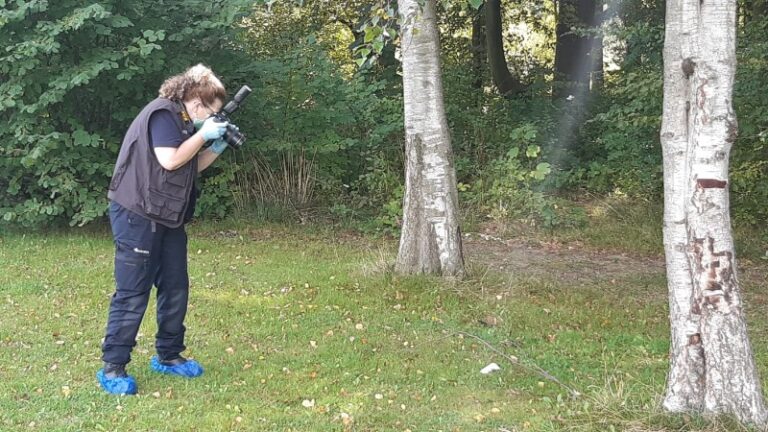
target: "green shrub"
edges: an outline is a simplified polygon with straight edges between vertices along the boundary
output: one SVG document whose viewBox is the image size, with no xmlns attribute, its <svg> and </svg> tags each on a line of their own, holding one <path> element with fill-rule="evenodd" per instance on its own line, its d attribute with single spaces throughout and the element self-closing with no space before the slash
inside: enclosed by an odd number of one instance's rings
<svg viewBox="0 0 768 432">
<path fill-rule="evenodd" d="M 353 200 L 353 195 L 360 197 L 359 206 L 379 205 L 386 200 L 393 187 L 377 185 L 379 171 L 390 166 L 401 151 L 397 143 L 402 140 L 402 107 L 398 98 L 391 99 L 383 94 L 384 83 L 363 75 L 346 76 L 328 56 L 327 48 L 310 38 L 282 55 L 255 62 L 260 74 L 259 84 L 251 97 L 255 101 L 243 114 L 247 129 L 256 131 L 253 140 L 248 142 L 238 156 L 238 183 L 252 205 L 279 205 L 299 208 Z M 387 161 L 376 156 L 387 154 Z M 376 165 L 383 162 L 387 167 Z"/>
<path fill-rule="evenodd" d="M 77 0 L 58 1 L 0 2 L 0 36 L 5 48 L 0 55 L 0 176 L 0 223 L 29 226 L 58 223 L 82 225 L 103 215 L 106 209 L 106 190 L 122 137 L 130 122 L 143 105 L 153 98 L 165 77 L 200 61 L 216 66 L 217 71 L 228 70 L 226 58 L 231 64 L 239 58 L 220 50 L 232 33 L 230 29 L 242 2 L 232 2 L 225 6 L 212 8 L 210 2 L 189 0 L 166 3 L 160 15 L 154 2 L 130 4 L 115 0 L 105 0 L 85 6 Z"/>
<path fill-rule="evenodd" d="M 737 73 L 734 94 L 734 103 L 739 125 L 739 135 L 732 150 L 730 174 L 733 212 L 736 219 L 755 225 L 762 224 L 768 217 L 768 209 L 765 205 L 768 201 L 768 95 L 765 90 L 768 86 L 768 80 L 765 71 L 768 66 L 768 42 L 765 37 L 768 27 L 768 18 L 763 17 L 748 22 L 739 40 Z"/>
</svg>

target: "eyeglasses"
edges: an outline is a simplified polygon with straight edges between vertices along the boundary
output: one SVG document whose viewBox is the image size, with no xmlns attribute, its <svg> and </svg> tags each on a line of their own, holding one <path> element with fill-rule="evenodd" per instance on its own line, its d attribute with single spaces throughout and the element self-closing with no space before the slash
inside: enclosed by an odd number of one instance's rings
<svg viewBox="0 0 768 432">
<path fill-rule="evenodd" d="M 200 103 L 205 109 L 209 110 L 209 112 L 207 116 L 209 116 L 209 117 L 215 113 L 216 111 L 204 102 L 201 99 Z"/>
</svg>

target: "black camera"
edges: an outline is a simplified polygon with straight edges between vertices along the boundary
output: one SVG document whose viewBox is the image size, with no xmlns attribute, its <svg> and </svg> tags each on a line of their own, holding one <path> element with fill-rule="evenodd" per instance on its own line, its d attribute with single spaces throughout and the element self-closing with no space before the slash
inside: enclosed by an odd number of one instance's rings
<svg viewBox="0 0 768 432">
<path fill-rule="evenodd" d="M 231 100 L 218 112 L 212 116 L 219 122 L 228 122 L 227 129 L 222 137 L 222 138 L 231 148 L 240 148 L 246 140 L 245 136 L 241 133 L 235 125 L 231 123 L 229 116 L 239 109 L 243 101 L 252 92 L 251 88 L 244 84 Z"/>
</svg>

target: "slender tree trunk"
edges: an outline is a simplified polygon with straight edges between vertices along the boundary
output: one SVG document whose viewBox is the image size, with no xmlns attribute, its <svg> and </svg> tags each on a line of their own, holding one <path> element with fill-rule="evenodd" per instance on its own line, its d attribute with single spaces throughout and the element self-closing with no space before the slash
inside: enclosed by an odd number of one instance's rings
<svg viewBox="0 0 768 432">
<path fill-rule="evenodd" d="M 575 70 L 575 81 L 589 92 L 590 89 L 590 79 L 594 66 L 595 45 L 596 39 L 593 32 L 597 24 L 596 19 L 597 10 L 596 7 L 597 0 L 578 0 L 578 8 L 577 25 L 584 30 L 590 30 L 589 34 L 583 36 L 579 36 L 579 54 L 580 58 Z"/>
<path fill-rule="evenodd" d="M 472 29 L 471 48 L 473 63 L 473 73 L 475 78 L 473 82 L 473 87 L 478 90 L 482 90 L 483 85 L 484 67 L 487 58 L 486 51 L 485 16 L 485 5 L 481 5 L 472 20 Z"/>
<path fill-rule="evenodd" d="M 486 15 L 487 41 L 487 49 L 489 66 L 494 83 L 499 91 L 503 95 L 510 95 L 521 91 L 524 87 L 521 83 L 509 70 L 506 60 L 503 40 L 502 17 L 501 4 L 500 0 L 486 0 L 484 7 Z"/>
<path fill-rule="evenodd" d="M 572 81 L 572 65 L 577 62 L 578 50 L 578 40 L 575 35 L 571 33 L 568 17 L 575 16 L 575 5 L 577 0 L 555 0 L 557 7 L 556 11 L 555 44 L 553 95 L 554 99 L 560 99 L 568 96 L 573 92 L 571 88 L 570 81 Z"/>
<path fill-rule="evenodd" d="M 670 297 L 670 313 L 672 340 L 669 381 L 663 407 L 674 412 L 695 411 L 711 414 L 732 414 L 742 421 L 764 428 L 768 425 L 768 417 L 748 335 L 739 284 L 729 215 L 728 176 L 729 153 L 737 133 L 736 117 L 731 104 L 735 71 L 736 0 L 668 0 L 665 48 L 665 92 L 664 117 L 661 136 L 665 162 L 665 240 Z"/>
<path fill-rule="evenodd" d="M 591 38 L 591 50 L 592 64 L 591 91 L 600 91 L 604 83 L 604 66 L 603 62 L 604 40 L 602 30 L 604 20 L 603 1 L 595 1 L 595 9 L 591 26 L 599 31 Z"/>
<path fill-rule="evenodd" d="M 403 209 L 404 216 L 399 251 L 395 268 L 397 272 L 409 274 L 420 273 L 438 274 L 446 276 L 461 276 L 464 272 L 463 251 L 458 216 L 458 201 L 455 171 L 452 159 L 450 136 L 444 109 L 440 59 L 440 51 L 434 0 L 425 0 L 423 9 L 417 0 L 398 0 L 399 8 L 403 22 L 401 29 L 401 40 L 405 117 L 406 182 Z"/>
<path fill-rule="evenodd" d="M 577 34 L 573 29 L 584 29 L 592 26 L 595 14 L 595 0 L 557 0 L 557 14 L 556 37 L 554 71 L 555 75 L 555 87 L 552 95 L 557 99 L 571 95 L 577 96 L 588 94 L 590 81 L 590 73 L 593 68 L 591 37 Z"/>
</svg>

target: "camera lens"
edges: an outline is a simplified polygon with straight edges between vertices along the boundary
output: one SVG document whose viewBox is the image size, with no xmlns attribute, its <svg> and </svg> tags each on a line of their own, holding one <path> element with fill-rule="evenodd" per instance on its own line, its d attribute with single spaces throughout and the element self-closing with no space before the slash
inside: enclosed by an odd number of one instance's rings
<svg viewBox="0 0 768 432">
<path fill-rule="evenodd" d="M 227 130 L 224 136 L 224 140 L 226 141 L 228 145 L 234 148 L 238 148 L 242 146 L 246 140 L 244 135 L 237 130 L 233 125 L 228 125 Z"/>
</svg>

